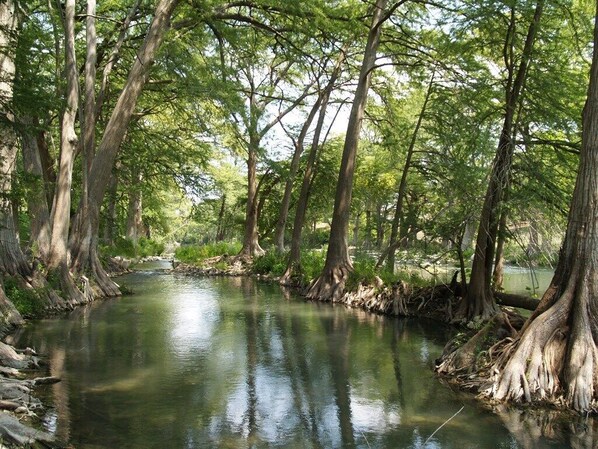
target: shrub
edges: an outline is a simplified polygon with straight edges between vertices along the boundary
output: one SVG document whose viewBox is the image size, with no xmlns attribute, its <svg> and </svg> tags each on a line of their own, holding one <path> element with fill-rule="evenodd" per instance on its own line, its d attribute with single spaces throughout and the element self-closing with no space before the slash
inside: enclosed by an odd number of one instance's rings
<svg viewBox="0 0 598 449">
<path fill-rule="evenodd" d="M 325 261 L 325 253 L 321 251 L 312 250 L 310 251 L 303 251 L 301 254 L 301 265 L 300 274 L 302 278 L 302 282 L 308 283 L 320 275 L 324 267 Z"/>
<path fill-rule="evenodd" d="M 132 240 L 121 238 L 117 239 L 113 246 L 103 246 L 100 248 L 102 256 L 110 257 L 114 257 L 118 256 L 128 258 L 143 257 L 161 255 L 164 251 L 165 247 L 164 243 L 142 237 L 138 239 L 137 246 Z"/>
<path fill-rule="evenodd" d="M 175 258 L 181 262 L 193 264 L 198 264 L 209 258 L 224 255 L 230 255 L 239 253 L 242 246 L 239 242 L 219 242 L 217 243 L 195 246 L 181 246 L 176 249 L 175 254 Z"/>
<path fill-rule="evenodd" d="M 139 238 L 137 248 L 137 256 L 140 257 L 156 256 L 162 254 L 164 251 L 165 247 L 164 243 L 155 240 L 143 238 Z"/>
<path fill-rule="evenodd" d="M 26 288 L 21 286 L 15 278 L 9 277 L 4 279 L 4 290 L 6 295 L 11 301 L 22 316 L 32 318 L 41 316 L 45 308 L 43 300 L 38 291 L 32 288 Z"/>
<path fill-rule="evenodd" d="M 267 252 L 267 253 L 254 259 L 252 267 L 253 273 L 265 275 L 268 274 L 275 276 L 281 276 L 285 271 L 287 263 L 287 253 L 281 254 L 277 252 Z"/>
</svg>

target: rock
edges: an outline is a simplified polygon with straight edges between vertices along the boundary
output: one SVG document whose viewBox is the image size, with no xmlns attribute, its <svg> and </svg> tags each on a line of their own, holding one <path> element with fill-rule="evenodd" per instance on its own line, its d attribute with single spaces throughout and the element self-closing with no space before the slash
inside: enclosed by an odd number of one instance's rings
<svg viewBox="0 0 598 449">
<path fill-rule="evenodd" d="M 52 384 L 60 382 L 61 380 L 60 378 L 53 376 L 47 376 L 49 377 L 45 377 L 35 378 L 33 381 L 34 385 Z"/>
<path fill-rule="evenodd" d="M 22 446 L 35 444 L 36 442 L 53 443 L 54 439 L 52 435 L 29 427 L 23 424 L 16 418 L 6 413 L 0 413 L 0 436 Z"/>
</svg>

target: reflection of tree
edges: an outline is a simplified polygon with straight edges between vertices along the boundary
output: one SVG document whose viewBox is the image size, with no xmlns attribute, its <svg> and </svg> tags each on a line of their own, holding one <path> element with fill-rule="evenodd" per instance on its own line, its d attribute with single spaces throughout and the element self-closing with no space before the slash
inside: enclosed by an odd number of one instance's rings
<svg viewBox="0 0 598 449">
<path fill-rule="evenodd" d="M 256 288 L 256 283 L 249 279 L 244 278 L 240 284 L 246 300 L 250 300 L 245 309 L 245 318 L 247 365 L 247 378 L 246 382 L 247 388 L 247 411 L 245 417 L 247 422 L 248 438 L 251 448 L 257 437 L 257 403 L 256 380 L 256 373 L 258 358 L 257 344 L 258 340 L 258 325 L 257 312 L 258 304 L 256 303 L 257 297 L 255 290 Z"/>
<path fill-rule="evenodd" d="M 293 394 L 293 401 L 298 415 L 306 432 L 309 436 L 311 444 L 313 448 L 322 448 L 318 438 L 318 424 L 316 416 L 315 398 L 311 387 L 312 383 L 309 372 L 305 349 L 304 331 L 296 315 L 291 313 L 289 319 L 289 314 L 284 314 L 279 311 L 276 316 L 279 329 L 281 333 L 284 357 L 285 371 L 288 374 Z M 303 398 L 306 399 L 307 414 L 303 412 L 304 408 L 304 403 Z M 286 323 L 282 318 L 287 318 Z M 290 326 L 290 332 L 287 330 Z"/>
<path fill-rule="evenodd" d="M 401 364 L 399 356 L 399 349 L 398 342 L 402 335 L 405 328 L 405 321 L 401 319 L 393 320 L 393 333 L 390 340 L 394 371 L 397 383 L 398 395 L 398 401 L 402 411 L 405 407 L 405 398 L 404 385 L 401 370 Z"/>
<path fill-rule="evenodd" d="M 508 430 L 522 447 L 529 449 L 542 448 L 557 444 L 562 447 L 570 447 L 574 449 L 588 449 L 598 447 L 598 422 L 593 419 L 588 419 L 582 416 L 564 416 L 562 412 L 554 410 L 547 410 L 519 409 L 501 404 L 492 409 L 500 418 Z"/>
<path fill-rule="evenodd" d="M 335 312 L 332 318 L 327 317 L 323 317 L 323 327 L 326 333 L 329 356 L 332 381 L 334 391 L 341 434 L 341 446 L 344 448 L 355 447 L 355 442 L 352 423 L 349 378 L 349 350 L 350 330 L 347 323 L 346 317 L 338 315 L 340 314 Z"/>
</svg>

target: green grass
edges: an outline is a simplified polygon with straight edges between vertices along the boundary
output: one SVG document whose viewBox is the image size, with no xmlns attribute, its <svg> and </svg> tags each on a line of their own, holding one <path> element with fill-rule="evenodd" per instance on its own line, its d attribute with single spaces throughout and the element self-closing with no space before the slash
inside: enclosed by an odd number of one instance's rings
<svg viewBox="0 0 598 449">
<path fill-rule="evenodd" d="M 220 242 L 216 243 L 197 246 L 182 246 L 176 249 L 175 254 L 175 258 L 183 263 L 198 264 L 209 258 L 224 255 L 233 255 L 240 252 L 242 245 L 237 242 Z"/>
<path fill-rule="evenodd" d="M 118 239 L 113 246 L 101 246 L 100 248 L 102 256 L 113 257 L 120 256 L 126 258 L 132 258 L 154 256 L 162 254 L 164 251 L 165 247 L 164 243 L 142 237 L 138 239 L 137 246 L 131 239 Z"/>
</svg>

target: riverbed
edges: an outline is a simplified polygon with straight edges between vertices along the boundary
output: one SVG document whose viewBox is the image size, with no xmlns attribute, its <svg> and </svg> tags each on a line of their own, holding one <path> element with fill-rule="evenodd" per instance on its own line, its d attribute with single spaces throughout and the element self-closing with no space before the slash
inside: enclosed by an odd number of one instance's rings
<svg viewBox="0 0 598 449">
<path fill-rule="evenodd" d="M 96 303 L 65 316 L 33 322 L 14 336 L 18 347 L 32 347 L 49 358 L 51 374 L 64 379 L 40 393 L 52 405 L 43 425 L 62 442 L 80 448 L 444 448 L 515 448 L 528 446 L 529 423 L 521 434 L 513 425 L 523 425 L 518 412 L 492 413 L 467 396 L 443 385 L 433 373 L 433 363 L 454 330 L 434 322 L 378 316 L 340 306 L 308 302 L 276 286 L 257 282 L 248 278 L 199 278 L 166 273 L 158 263 L 117 280 L 134 291 L 134 295 Z M 542 446 L 568 447 L 574 431 L 561 423 L 548 437 L 534 436 L 534 442 Z"/>
</svg>

